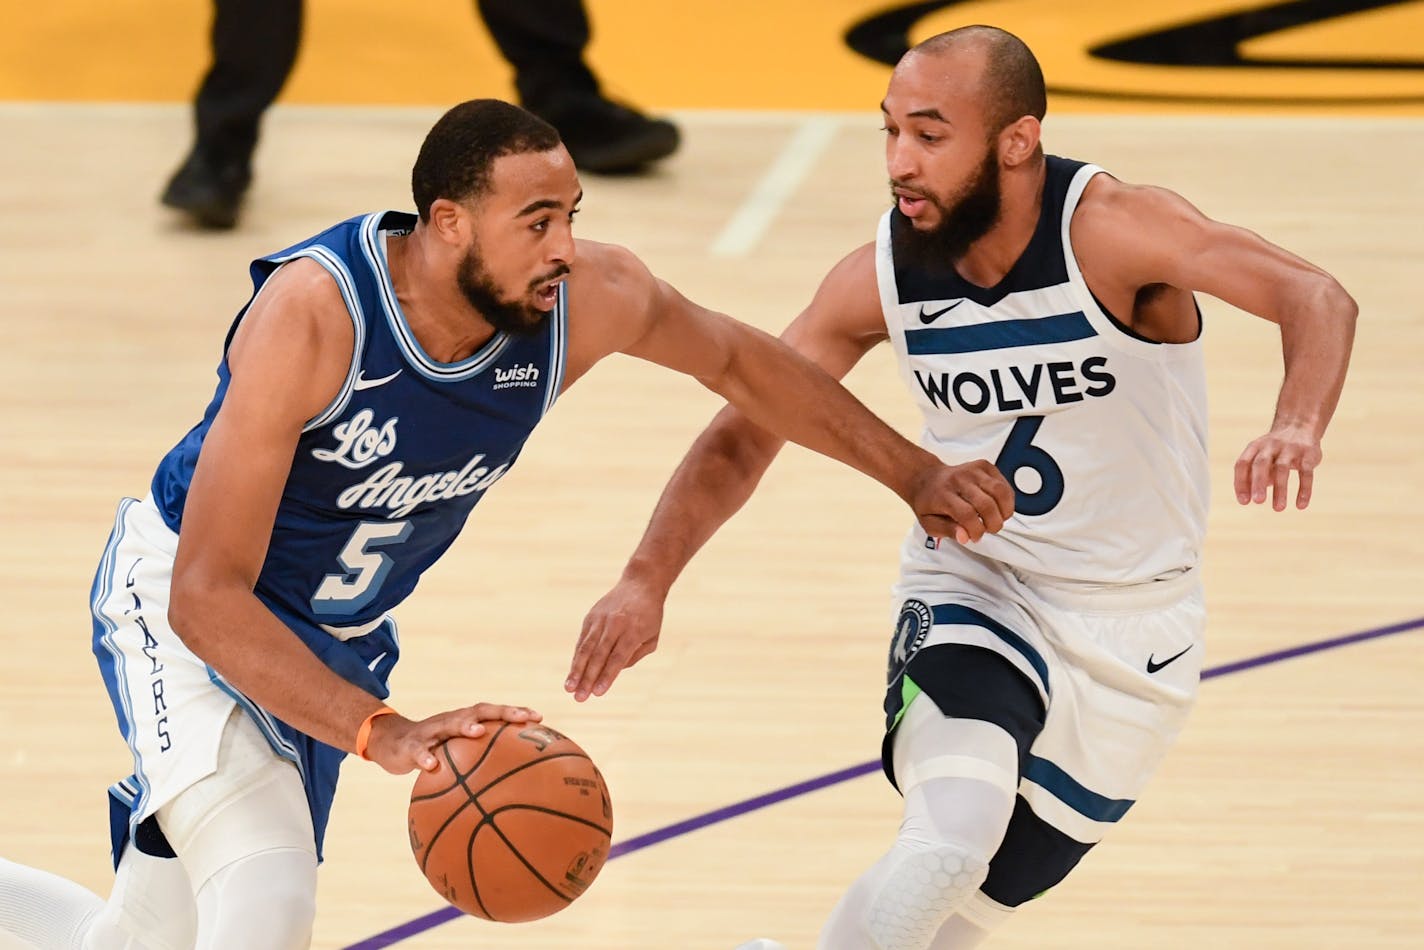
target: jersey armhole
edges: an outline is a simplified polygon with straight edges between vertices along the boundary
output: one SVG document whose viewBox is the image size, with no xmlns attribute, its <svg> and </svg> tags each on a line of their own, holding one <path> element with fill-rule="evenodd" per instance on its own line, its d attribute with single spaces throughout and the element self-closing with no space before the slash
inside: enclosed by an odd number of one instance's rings
<svg viewBox="0 0 1424 950">
<path fill-rule="evenodd" d="M 336 282 L 353 325 L 353 349 L 346 376 L 338 392 L 324 409 L 305 423 L 302 430 L 304 434 L 328 423 L 343 411 L 352 395 L 366 345 L 365 321 L 352 276 L 342 261 L 323 246 L 313 245 L 289 255 L 268 259 L 278 267 L 300 258 L 309 258 L 325 269 Z"/>
<path fill-rule="evenodd" d="M 1104 341 L 1115 348 L 1138 358 L 1154 362 L 1169 362 L 1190 357 L 1198 348 L 1202 330 L 1200 306 L 1194 301 L 1198 317 L 1198 334 L 1193 340 L 1185 343 L 1168 343 L 1147 338 L 1116 317 L 1102 304 L 1088 286 L 1079 266 L 1071 239 L 1071 223 L 1079 202 L 1088 184 L 1097 174 L 1109 174 L 1096 165 L 1084 165 L 1075 173 L 1064 199 L 1061 227 L 1061 244 L 1070 285 L 1085 316 Z"/>
</svg>

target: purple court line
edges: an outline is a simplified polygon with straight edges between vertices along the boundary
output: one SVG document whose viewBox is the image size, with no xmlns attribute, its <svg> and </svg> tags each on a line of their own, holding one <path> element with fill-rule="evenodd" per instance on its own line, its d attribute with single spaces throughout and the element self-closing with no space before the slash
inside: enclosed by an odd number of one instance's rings
<svg viewBox="0 0 1424 950">
<path fill-rule="evenodd" d="M 877 759 L 832 772 L 698 815 L 617 843 L 610 850 L 609 861 L 663 842 L 772 805 L 877 771 L 882 765 Z M 1205 680 L 1424 627 L 1424 616 L 1411 620 L 1284 649 L 1217 666 L 1204 671 L 1201 678 Z M 464 915 L 454 907 L 449 906 L 403 923 L 379 934 L 343 948 L 343 950 L 380 950 Z"/>
</svg>

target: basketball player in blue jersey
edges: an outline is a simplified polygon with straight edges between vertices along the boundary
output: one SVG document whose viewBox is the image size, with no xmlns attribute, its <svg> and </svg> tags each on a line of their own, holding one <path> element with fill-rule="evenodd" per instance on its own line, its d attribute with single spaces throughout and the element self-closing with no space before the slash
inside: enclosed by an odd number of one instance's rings
<svg viewBox="0 0 1424 950">
<path fill-rule="evenodd" d="M 898 62 L 882 105 L 893 202 L 876 237 L 837 264 L 783 339 L 840 378 L 876 343 L 891 342 L 908 392 L 925 415 L 924 444 L 949 464 L 991 458 L 1015 487 L 1015 511 L 999 532 L 962 544 L 913 527 L 904 545 L 888 674 L 885 770 L 904 796 L 904 819 L 893 847 L 849 888 L 821 932 L 821 950 L 960 950 L 977 945 L 1017 907 L 1057 884 L 1127 811 L 1183 725 L 1200 677 L 1204 615 L 1199 566 L 1208 502 L 1205 389 L 1196 290 L 1279 324 L 1286 372 L 1270 427 L 1242 451 L 1233 475 L 1237 500 L 1285 510 L 1293 472 L 1297 508 L 1309 505 L 1322 436 L 1343 388 L 1357 307 L 1330 275 L 1249 232 L 1210 220 L 1175 193 L 1122 183 L 1094 166 L 1043 154 L 1039 138 L 1046 95 L 1040 67 L 1022 41 L 993 27 L 969 27 L 927 39 Z M 682 567 L 753 490 L 782 441 L 730 406 L 697 441 L 671 480 L 621 580 L 589 613 L 566 687 L 580 699 L 607 690 L 617 673 L 656 647 L 665 596 Z"/>
<path fill-rule="evenodd" d="M 528 435 L 565 389 L 609 353 L 629 353 L 695 377 L 772 431 L 849 463 L 889 486 L 911 505 L 927 533 L 977 538 L 1000 527 L 1013 508 L 1009 485 L 987 461 L 948 467 L 880 422 L 823 371 L 774 338 L 689 302 L 621 247 L 574 241 L 571 223 L 582 193 L 573 163 L 553 127 L 522 109 L 490 99 L 454 107 L 429 132 L 413 169 L 414 215 L 389 211 L 356 217 L 252 265 L 254 292 L 228 334 L 216 393 L 202 419 L 160 463 L 147 497 L 122 503 L 93 588 L 94 648 L 136 771 L 111 789 L 116 884 L 108 902 L 59 877 L 0 861 L 0 945 L 93 950 L 286 950 L 309 945 L 321 842 L 342 758 L 353 752 L 395 774 L 436 767 L 432 749 L 447 737 L 479 735 L 485 720 L 532 721 L 539 715 L 525 708 L 482 703 L 420 719 L 405 718 L 383 704 L 400 645 L 390 613 L 454 539 L 473 507 L 513 466 Z"/>
</svg>

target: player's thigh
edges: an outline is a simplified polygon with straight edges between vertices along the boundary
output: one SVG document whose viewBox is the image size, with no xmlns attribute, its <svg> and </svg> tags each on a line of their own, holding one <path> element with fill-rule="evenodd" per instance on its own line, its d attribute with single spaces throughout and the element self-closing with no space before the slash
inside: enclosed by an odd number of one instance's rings
<svg viewBox="0 0 1424 950">
<path fill-rule="evenodd" d="M 1013 908 L 1056 885 L 1125 817 L 1179 735 L 1195 699 L 1200 670 L 1203 617 L 1198 596 L 1190 595 L 1160 608 L 1052 618 L 1057 660 L 1046 720 L 1025 761 L 1018 803 L 983 890 L 994 901 Z M 1177 657 L 1169 678 L 1148 671 L 1150 656 Z"/>
<path fill-rule="evenodd" d="M 217 768 L 219 742 L 236 700 L 216 685 L 212 673 L 168 624 L 167 611 L 177 538 L 150 502 L 124 499 L 98 569 L 92 593 L 94 628 L 93 648 L 123 736 L 133 755 L 134 773 L 112 786 L 114 854 L 122 854 L 131 837 L 150 853 L 164 854 L 162 845 L 150 843 L 139 828 L 158 808 Z"/>
<path fill-rule="evenodd" d="M 169 844 L 183 863 L 195 893 L 220 870 L 250 856 L 276 850 L 294 851 L 310 855 L 311 865 L 316 866 L 316 849 L 312 818 L 304 784 L 296 766 L 274 752 L 262 730 L 241 709 L 233 709 L 223 731 L 216 770 L 183 790 L 156 812 L 156 820 Z"/>
</svg>

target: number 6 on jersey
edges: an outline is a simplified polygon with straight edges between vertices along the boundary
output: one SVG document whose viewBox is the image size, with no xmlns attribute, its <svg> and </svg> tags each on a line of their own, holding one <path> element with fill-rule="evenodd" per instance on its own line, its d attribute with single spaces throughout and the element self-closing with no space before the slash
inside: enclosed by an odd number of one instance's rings
<svg viewBox="0 0 1424 950">
<path fill-rule="evenodd" d="M 1040 447 L 1033 445 L 1032 441 L 1044 419 L 1042 415 L 1020 417 L 1015 423 L 1001 451 L 995 461 L 995 465 L 1015 489 L 1015 513 L 1029 516 L 1042 515 L 1053 509 L 1063 497 L 1064 483 L 1062 470 L 1052 456 Z M 1039 487 L 1032 493 L 1021 489 L 1016 478 L 1017 471 L 1026 467 L 1039 475 Z"/>
</svg>

